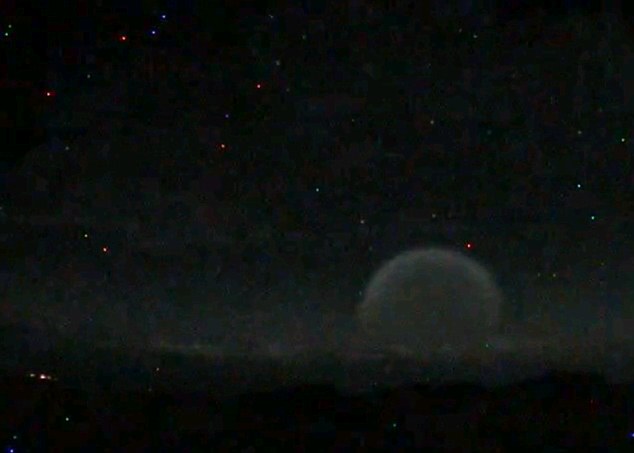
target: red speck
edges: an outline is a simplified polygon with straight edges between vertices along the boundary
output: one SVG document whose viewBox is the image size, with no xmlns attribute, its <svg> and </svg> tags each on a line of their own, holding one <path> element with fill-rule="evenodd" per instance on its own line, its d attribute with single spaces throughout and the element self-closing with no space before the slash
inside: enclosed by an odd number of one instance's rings
<svg viewBox="0 0 634 453">
<path fill-rule="evenodd" d="M 466 243 L 465 247 L 468 249 L 472 249 L 473 245 L 470 243 Z"/>
<path fill-rule="evenodd" d="M 256 86 L 257 89 L 261 89 L 262 88 L 262 84 L 261 83 L 257 83 Z"/>
<path fill-rule="evenodd" d="M 109 251 L 108 247 L 103 247 L 102 249 L 103 253 L 108 253 Z"/>
<path fill-rule="evenodd" d="M 225 148 L 226 150 L 226 145 L 223 143 L 222 142 L 219 146 L 220 148 L 224 150 Z"/>
<path fill-rule="evenodd" d="M 123 42 L 127 41 L 127 36 L 125 35 L 121 35 L 119 38 L 120 41 Z"/>
<path fill-rule="evenodd" d="M 45 91 L 45 96 L 49 98 L 55 97 L 55 91 L 49 90 L 47 91 Z"/>
</svg>

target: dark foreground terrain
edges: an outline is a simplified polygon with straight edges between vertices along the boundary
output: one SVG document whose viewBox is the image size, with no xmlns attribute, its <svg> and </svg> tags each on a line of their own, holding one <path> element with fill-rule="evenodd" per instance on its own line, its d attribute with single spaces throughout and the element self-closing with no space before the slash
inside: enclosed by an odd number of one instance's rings
<svg viewBox="0 0 634 453">
<path fill-rule="evenodd" d="M 442 382 L 440 368 L 429 374 L 435 378 L 424 378 L 425 372 L 418 372 L 418 383 L 389 386 L 371 383 L 373 378 L 406 367 L 405 363 L 368 358 L 346 363 L 333 356 L 312 359 L 209 359 L 181 354 L 119 352 L 108 350 L 79 354 L 61 350 L 56 353 L 33 354 L 20 366 L 4 367 L 0 391 L 0 441 L 5 452 L 44 451 L 346 451 L 424 447 L 448 451 L 510 451 L 525 445 L 533 451 L 634 451 L 634 383 L 609 384 L 601 375 L 554 372 L 539 373 L 538 377 L 492 386 Z M 354 380 L 362 384 L 354 392 Z M 346 380 L 347 390 L 338 384 Z"/>
</svg>

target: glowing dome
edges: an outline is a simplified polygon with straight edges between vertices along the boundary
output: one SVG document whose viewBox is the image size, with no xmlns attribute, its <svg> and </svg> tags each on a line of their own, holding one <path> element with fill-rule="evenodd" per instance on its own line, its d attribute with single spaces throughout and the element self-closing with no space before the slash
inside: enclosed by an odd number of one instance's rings
<svg viewBox="0 0 634 453">
<path fill-rule="evenodd" d="M 369 338 L 383 347 L 400 349 L 415 354 L 428 354 L 479 349 L 488 347 L 488 340 L 493 335 L 498 324 L 502 296 L 491 274 L 473 259 L 455 251 L 439 249 L 422 249 L 404 252 L 386 263 L 376 272 L 366 289 L 364 299 L 358 308 L 359 320 Z"/>
</svg>

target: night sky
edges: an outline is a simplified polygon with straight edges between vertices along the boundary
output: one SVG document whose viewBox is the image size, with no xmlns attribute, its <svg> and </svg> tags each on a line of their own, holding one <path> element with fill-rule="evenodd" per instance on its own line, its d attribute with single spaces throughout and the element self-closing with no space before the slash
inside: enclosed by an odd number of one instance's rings
<svg viewBox="0 0 634 453">
<path fill-rule="evenodd" d="M 380 263 L 405 249 L 432 244 L 457 248 L 488 266 L 505 294 L 502 330 L 515 338 L 584 338 L 593 344 L 604 340 L 624 341 L 634 325 L 632 230 L 634 223 L 634 38 L 628 13 L 611 2 L 559 2 L 544 9 L 521 2 L 436 2 L 338 2 L 333 8 L 309 1 L 274 4 L 192 1 L 82 2 L 28 6 L 29 2 L 4 2 L 0 22 L 0 84 L 2 140 L 1 282 L 3 294 L 0 322 L 82 339 L 83 343 L 204 344 L 219 348 L 285 348 L 292 344 L 342 344 L 357 332 L 353 314 L 370 275 Z"/>
</svg>

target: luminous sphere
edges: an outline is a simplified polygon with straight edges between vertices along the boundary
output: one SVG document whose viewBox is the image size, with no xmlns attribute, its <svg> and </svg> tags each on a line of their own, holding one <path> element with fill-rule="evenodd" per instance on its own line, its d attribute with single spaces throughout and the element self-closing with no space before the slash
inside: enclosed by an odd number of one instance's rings
<svg viewBox="0 0 634 453">
<path fill-rule="evenodd" d="M 383 347 L 400 349 L 416 354 L 439 353 L 444 350 L 469 350 L 488 346 L 487 341 L 496 331 L 503 297 L 492 275 L 481 265 L 471 258 L 456 251 L 434 248 L 407 251 L 386 262 L 371 279 L 365 291 L 363 300 L 358 308 L 358 316 L 365 333 L 374 343 Z"/>
</svg>

